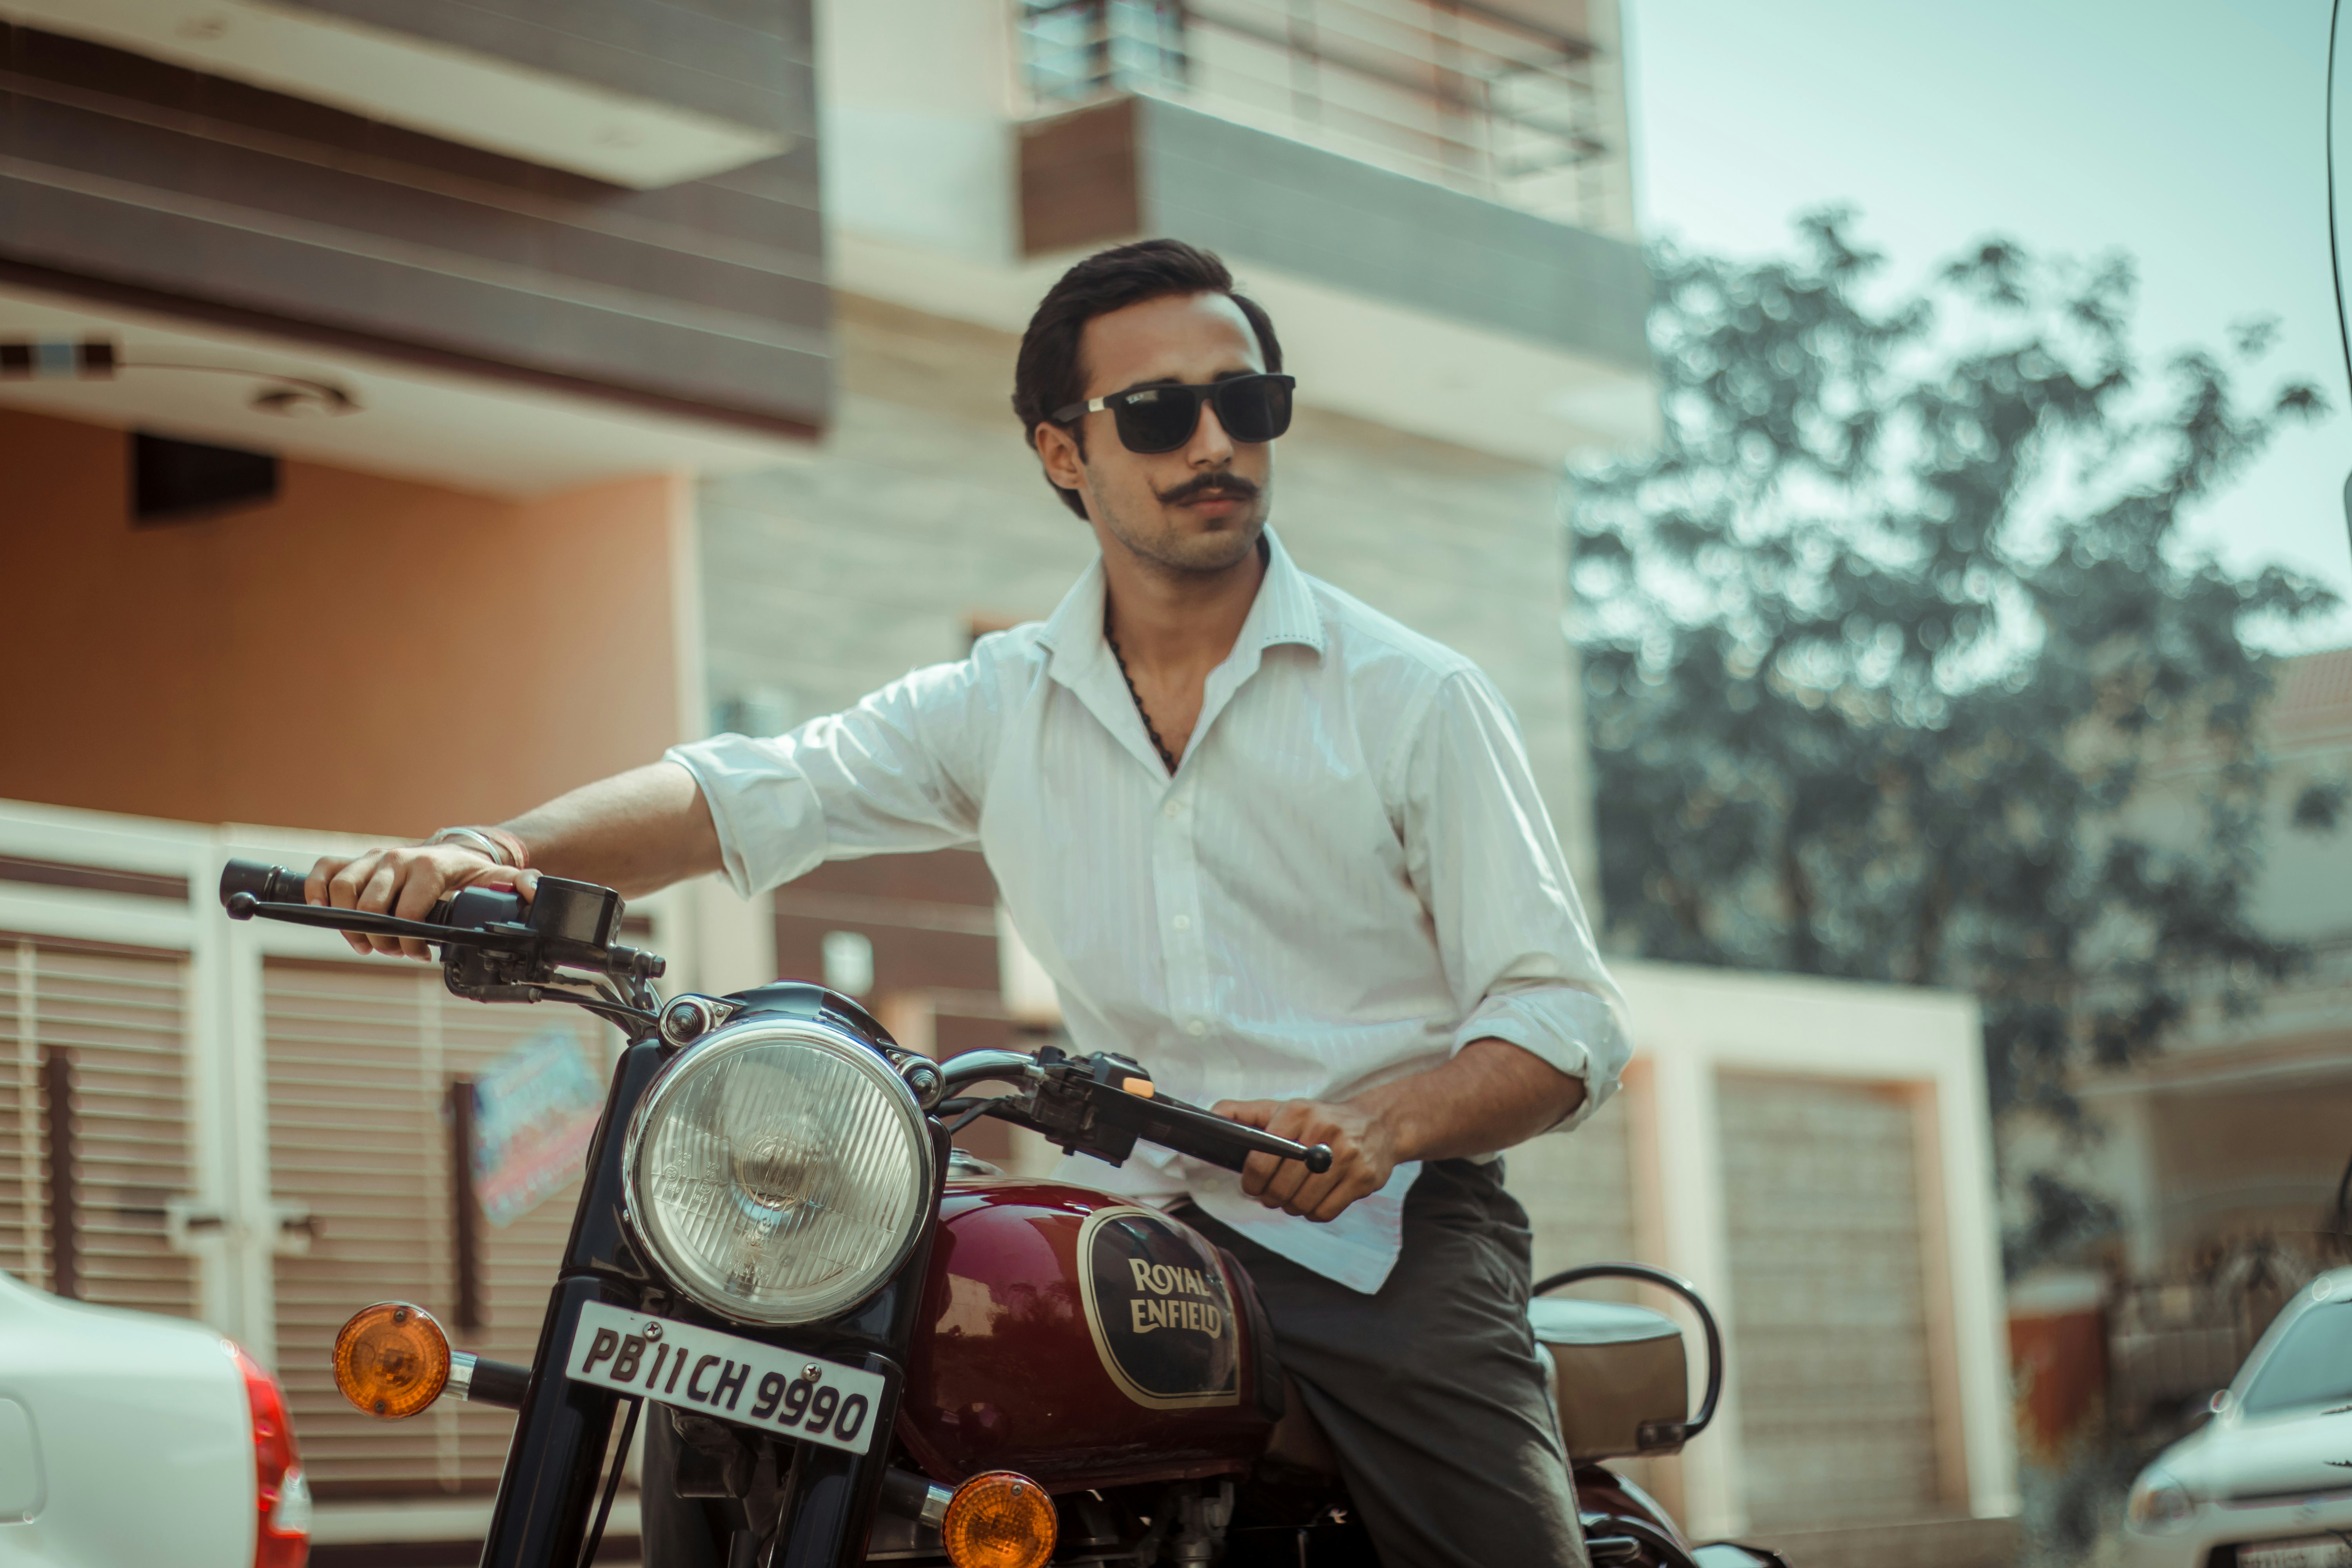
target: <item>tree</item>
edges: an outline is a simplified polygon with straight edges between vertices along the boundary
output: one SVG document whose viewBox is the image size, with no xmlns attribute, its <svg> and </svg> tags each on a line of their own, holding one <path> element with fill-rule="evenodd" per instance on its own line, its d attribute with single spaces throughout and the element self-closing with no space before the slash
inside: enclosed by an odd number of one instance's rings
<svg viewBox="0 0 2352 1568">
<path fill-rule="evenodd" d="M 1876 257 L 1852 240 L 1846 214 L 1803 218 L 1795 254 L 1749 265 L 1658 248 L 1652 338 L 1663 386 L 1664 436 L 1653 452 L 1576 475 L 1572 575 L 1595 765 L 1603 896 L 1611 945 L 1660 959 L 1969 989 L 1983 999 L 1990 1092 L 1998 1113 L 2029 1106 L 2075 1118 L 2067 1085 L 2084 1062 L 2120 1063 L 2151 1048 L 2205 994 L 2242 1008 L 2300 958 L 2247 916 L 2268 767 L 2254 724 L 2272 677 L 2250 634 L 2331 606 L 2326 591 L 2280 567 L 2240 574 L 2180 542 L 2182 516 L 2221 490 L 2284 425 L 2323 411 L 2314 388 L 2291 384 L 2250 405 L 2231 379 L 2269 344 L 2267 323 L 2241 327 L 2231 355 L 2187 352 L 2144 377 L 2128 342 L 2133 283 L 2127 262 L 2067 266 L 1994 240 L 1947 266 L 1915 297 L 1875 302 Z M 2149 763 L 2187 750 L 2206 760 L 2200 830 L 2167 837 L 2148 825 Z M 2336 800 L 2321 793 L 2300 804 L 2297 819 L 2326 826 Z"/>
</svg>

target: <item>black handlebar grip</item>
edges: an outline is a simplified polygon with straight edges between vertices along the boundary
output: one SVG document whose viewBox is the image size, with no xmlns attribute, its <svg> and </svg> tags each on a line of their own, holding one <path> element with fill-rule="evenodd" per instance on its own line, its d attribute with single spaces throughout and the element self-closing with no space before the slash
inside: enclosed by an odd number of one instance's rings
<svg viewBox="0 0 2352 1568">
<path fill-rule="evenodd" d="M 260 902 L 305 903 L 306 874 L 257 861 L 231 859 L 224 866 L 218 895 L 224 906 L 237 893 L 247 893 Z"/>
</svg>

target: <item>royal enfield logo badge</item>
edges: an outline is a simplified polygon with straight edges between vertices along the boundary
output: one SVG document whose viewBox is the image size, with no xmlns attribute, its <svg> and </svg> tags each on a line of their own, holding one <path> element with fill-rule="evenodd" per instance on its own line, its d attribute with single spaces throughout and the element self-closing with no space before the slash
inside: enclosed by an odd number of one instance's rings
<svg viewBox="0 0 2352 1568">
<path fill-rule="evenodd" d="M 1235 1404 L 1239 1396 L 1239 1334 L 1233 1303 L 1214 1253 L 1176 1221 L 1146 1207 L 1117 1207 L 1095 1212 L 1081 1231 L 1077 1250 L 1087 1321 L 1106 1371 L 1127 1396 L 1148 1408 L 1181 1408 Z"/>
</svg>

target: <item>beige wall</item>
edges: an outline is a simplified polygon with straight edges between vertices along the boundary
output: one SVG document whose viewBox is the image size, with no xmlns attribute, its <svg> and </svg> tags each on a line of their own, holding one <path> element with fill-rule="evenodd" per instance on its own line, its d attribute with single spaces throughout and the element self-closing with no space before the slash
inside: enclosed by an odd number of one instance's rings
<svg viewBox="0 0 2352 1568">
<path fill-rule="evenodd" d="M 300 462 L 287 462 L 275 503 L 203 521 L 135 529 L 129 521 L 124 432 L 1 410 L 0 662 L 12 675 L 0 742 L 0 797 L 199 822 L 239 821 L 413 836 L 445 823 L 499 818 L 579 783 L 651 758 L 679 731 L 671 591 L 673 542 L 691 503 L 684 481 L 660 477 L 625 480 L 537 502 L 511 503 Z"/>
<path fill-rule="evenodd" d="M 2283 1086 L 2218 1086 L 2149 1096 L 2150 1141 L 2161 1157 L 2156 1163 L 2156 1201 L 2164 1239 L 2176 1256 L 2212 1243 L 2217 1235 L 2268 1230 L 2301 1245 L 2314 1246 L 2352 1142 L 2352 1085 L 2339 1077 L 2334 1081 L 2301 1081 Z M 2340 1060 L 2343 1040 L 2333 1043 Z"/>
</svg>

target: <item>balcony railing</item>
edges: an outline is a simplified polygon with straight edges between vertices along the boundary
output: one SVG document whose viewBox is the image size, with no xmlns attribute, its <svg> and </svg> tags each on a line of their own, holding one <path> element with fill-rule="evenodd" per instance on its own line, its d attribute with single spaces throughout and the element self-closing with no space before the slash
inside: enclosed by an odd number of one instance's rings
<svg viewBox="0 0 2352 1568">
<path fill-rule="evenodd" d="M 1595 49 L 1589 42 L 1475 0 L 1019 0 L 1026 83 L 1041 110 L 1051 110 L 1129 91 L 1155 95 L 1368 162 L 1569 222 L 1605 227 L 1600 168 L 1618 153 L 1603 134 Z"/>
</svg>

